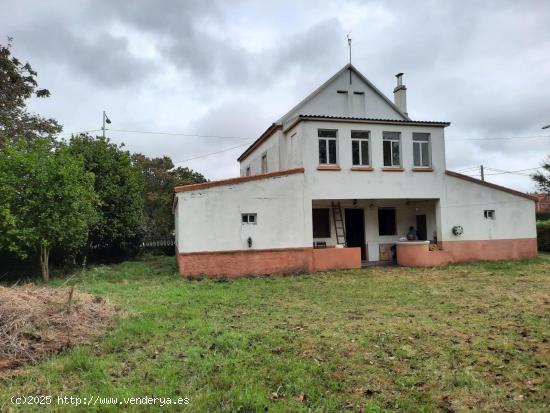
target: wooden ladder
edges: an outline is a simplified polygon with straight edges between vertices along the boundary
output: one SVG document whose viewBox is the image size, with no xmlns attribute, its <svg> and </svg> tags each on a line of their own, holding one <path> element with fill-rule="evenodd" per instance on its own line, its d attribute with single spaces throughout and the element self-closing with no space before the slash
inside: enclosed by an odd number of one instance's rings
<svg viewBox="0 0 550 413">
<path fill-rule="evenodd" d="M 343 219 L 341 206 L 340 202 L 334 202 L 334 200 L 331 204 L 336 236 L 337 244 L 345 246 L 346 242 L 344 221 Z"/>
</svg>

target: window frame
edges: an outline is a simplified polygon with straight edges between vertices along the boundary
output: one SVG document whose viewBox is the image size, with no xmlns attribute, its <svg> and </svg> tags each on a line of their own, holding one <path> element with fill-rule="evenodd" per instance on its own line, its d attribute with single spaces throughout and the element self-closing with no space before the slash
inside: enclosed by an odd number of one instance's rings
<svg viewBox="0 0 550 413">
<path fill-rule="evenodd" d="M 357 166 L 362 167 L 371 166 L 371 134 L 370 130 L 366 131 L 367 130 L 351 130 L 350 134 L 351 140 L 351 150 L 352 166 Z M 353 153 L 354 149 L 353 148 L 354 142 L 358 142 L 359 146 L 359 162 L 357 165 L 354 161 L 353 157 Z M 367 163 L 363 163 L 362 148 L 362 144 L 366 141 L 367 148 Z M 367 138 L 361 137 L 353 137 L 354 132 L 363 133 L 367 133 Z"/>
<path fill-rule="evenodd" d="M 245 176 L 251 176 L 251 167 L 249 166 L 248 165 L 245 169 Z"/>
<path fill-rule="evenodd" d="M 413 168 L 432 168 L 432 162 L 431 139 L 431 134 L 423 132 L 412 132 L 413 150 Z M 414 152 L 415 144 L 419 145 L 419 150 L 420 164 L 415 164 L 415 159 Z M 422 147 L 423 145 L 427 145 L 427 165 L 423 165 L 423 160 L 424 160 L 423 156 Z M 422 140 L 414 139 L 420 137 L 417 135 L 425 135 L 422 137 L 427 137 L 427 140 Z"/>
<path fill-rule="evenodd" d="M 321 128 L 317 130 L 318 133 L 318 159 L 319 165 L 326 166 L 337 166 L 338 164 L 339 153 L 338 148 L 338 129 L 329 129 Z M 333 163 L 330 162 L 330 141 L 334 141 L 335 148 L 335 152 L 334 154 L 335 158 Z M 325 142 L 326 159 L 325 163 L 321 162 L 321 141 Z M 335 132 L 335 137 L 325 137 L 319 136 L 320 132 L 330 132 Z"/>
<path fill-rule="evenodd" d="M 241 225 L 257 225 L 257 213 L 241 213 Z M 251 223 L 250 218 L 251 217 L 255 218 L 252 221 Z"/>
<path fill-rule="evenodd" d="M 384 168 L 401 168 L 403 163 L 402 156 L 402 136 L 401 132 L 397 131 L 382 131 L 382 162 Z M 384 143 L 387 141 L 390 142 L 390 153 L 391 165 L 386 165 L 385 160 L 385 147 Z M 395 165 L 393 161 L 394 159 L 394 142 L 397 142 L 398 149 L 399 163 Z M 386 134 L 397 134 L 397 139 L 386 136 Z"/>
</svg>

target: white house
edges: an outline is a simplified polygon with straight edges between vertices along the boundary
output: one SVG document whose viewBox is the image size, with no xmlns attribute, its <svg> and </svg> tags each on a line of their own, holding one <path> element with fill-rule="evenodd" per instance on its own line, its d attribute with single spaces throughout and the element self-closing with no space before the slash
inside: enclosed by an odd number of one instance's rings
<svg viewBox="0 0 550 413">
<path fill-rule="evenodd" d="M 180 272 L 185 275 L 231 276 L 360 267 L 362 262 L 391 260 L 395 251 L 400 265 L 439 265 L 451 262 L 526 258 L 536 256 L 535 201 L 529 195 L 446 170 L 444 131 L 449 122 L 411 120 L 407 113 L 406 88 L 402 83 L 402 74 L 398 74 L 393 103 L 352 65 L 347 65 L 272 125 L 239 157 L 241 177 L 193 185 L 176 187 L 174 204 L 177 254 Z M 411 226 L 417 230 L 418 242 L 401 242 Z"/>
</svg>

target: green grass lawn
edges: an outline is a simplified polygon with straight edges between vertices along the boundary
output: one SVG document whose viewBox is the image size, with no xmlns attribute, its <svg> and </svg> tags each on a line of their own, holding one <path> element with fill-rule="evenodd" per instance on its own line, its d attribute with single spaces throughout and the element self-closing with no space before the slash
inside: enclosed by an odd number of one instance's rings
<svg viewBox="0 0 550 413">
<path fill-rule="evenodd" d="M 80 290 L 104 296 L 124 311 L 109 334 L 95 344 L 77 347 L 32 366 L 23 367 L 17 375 L 0 375 L 0 411 L 118 411 L 120 406 L 59 406 L 55 403 L 48 408 L 27 405 L 17 407 L 8 400 L 15 395 L 131 397 L 189 397 L 189 405 L 174 407 L 124 406 L 124 411 L 247 412 L 341 411 L 368 412 L 388 411 L 419 412 L 443 411 L 548 412 L 550 404 L 550 255 L 527 261 L 455 265 L 430 269 L 373 268 L 295 276 L 264 277 L 255 279 L 186 281 L 178 275 L 174 257 L 160 257 L 95 268 L 74 279 Z"/>
</svg>

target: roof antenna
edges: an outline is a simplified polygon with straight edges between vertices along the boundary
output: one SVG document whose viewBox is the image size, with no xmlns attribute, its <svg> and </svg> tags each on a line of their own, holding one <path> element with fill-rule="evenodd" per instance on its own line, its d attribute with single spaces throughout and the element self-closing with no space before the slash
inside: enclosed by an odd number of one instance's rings
<svg viewBox="0 0 550 413">
<path fill-rule="evenodd" d="M 349 66 L 350 64 L 349 73 L 349 78 L 350 86 L 352 83 L 352 73 L 351 66 L 352 48 L 352 39 L 350 36 L 351 32 L 349 32 L 346 36 L 347 38 L 349 50 Z"/>
</svg>

